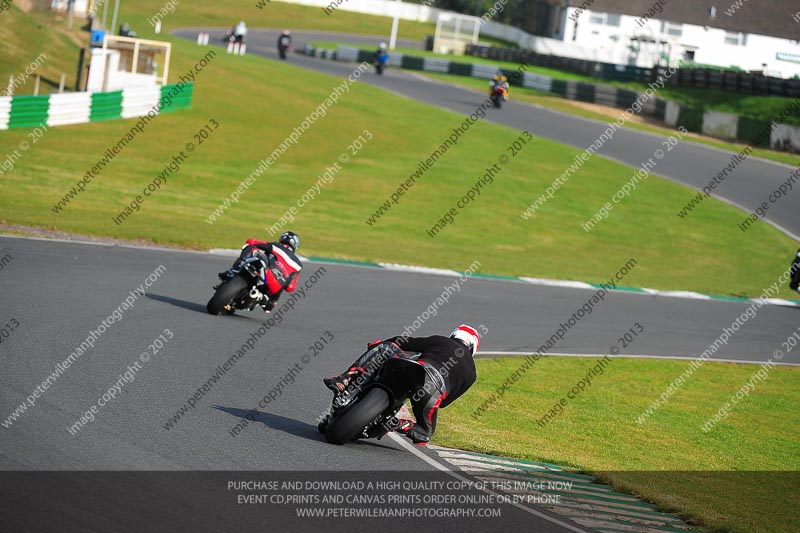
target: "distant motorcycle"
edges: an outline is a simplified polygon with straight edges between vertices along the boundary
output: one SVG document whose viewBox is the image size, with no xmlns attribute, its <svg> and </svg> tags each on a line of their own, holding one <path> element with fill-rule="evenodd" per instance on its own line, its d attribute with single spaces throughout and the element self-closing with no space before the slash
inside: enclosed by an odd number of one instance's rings
<svg viewBox="0 0 800 533">
<path fill-rule="evenodd" d="M 374 64 L 377 75 L 382 75 L 386 67 L 388 60 L 388 54 L 384 51 L 379 51 L 376 55 Z"/>
<path fill-rule="evenodd" d="M 279 40 L 278 47 L 278 51 L 280 59 L 284 60 L 287 58 L 287 54 L 291 46 L 291 41 L 288 36 L 283 35 Z"/>
<path fill-rule="evenodd" d="M 234 314 L 236 310 L 246 310 L 251 311 L 267 297 L 266 273 L 269 268 L 278 280 L 286 278 L 276 265 L 271 264 L 270 259 L 265 254 L 259 253 L 244 260 L 239 271 L 235 276 L 215 287 L 215 293 L 207 304 L 207 312 L 212 315 L 225 314 Z"/>
<path fill-rule="evenodd" d="M 222 40 L 223 42 L 244 43 L 245 37 L 244 35 L 236 34 L 234 30 L 232 29 L 227 31 L 225 36 Z"/>
<path fill-rule="evenodd" d="M 399 427 L 398 413 L 404 405 L 419 389 L 419 384 L 425 382 L 426 370 L 416 359 L 421 355 L 404 352 L 394 343 L 383 343 L 378 347 L 381 351 L 376 357 L 381 359 L 382 366 L 377 372 L 374 378 L 359 386 L 355 393 L 347 390 L 335 394 L 330 413 L 318 424 L 318 430 L 324 434 L 329 443 L 340 445 L 362 438 L 380 438 Z"/>
<path fill-rule="evenodd" d="M 508 90 L 504 85 L 500 84 L 494 84 L 490 83 L 490 98 L 496 108 L 501 108 L 504 101 L 508 99 Z"/>
</svg>

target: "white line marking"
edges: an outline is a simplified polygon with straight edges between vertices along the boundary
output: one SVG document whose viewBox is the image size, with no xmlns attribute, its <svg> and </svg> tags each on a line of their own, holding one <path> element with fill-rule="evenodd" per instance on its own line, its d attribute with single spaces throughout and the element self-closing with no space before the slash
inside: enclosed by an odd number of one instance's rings
<svg viewBox="0 0 800 533">
<path fill-rule="evenodd" d="M 440 463 L 426 454 L 416 449 L 414 445 L 395 433 L 389 433 L 388 436 L 401 446 L 435 468 L 448 474 L 462 482 L 469 483 L 469 481 L 455 471 Z M 579 528 L 550 516 L 515 502 L 506 502 L 510 505 L 513 505 L 519 509 L 551 522 L 576 533 L 590 533 L 589 531 Z M 481 490 L 488 494 L 500 497 L 501 495 L 489 489 L 482 488 Z"/>
<path fill-rule="evenodd" d="M 241 249 L 237 250 L 238 249 L 211 249 L 207 252 L 212 255 L 231 256 L 237 256 L 241 254 Z"/>
<path fill-rule="evenodd" d="M 649 294 L 668 297 L 673 297 L 689 299 L 708 300 L 713 299 L 709 296 L 694 292 L 688 291 L 657 290 L 655 289 L 643 288 L 642 290 Z"/>
<path fill-rule="evenodd" d="M 564 287 L 582 289 L 600 290 L 586 282 L 559 280 L 555 280 L 540 278 L 520 277 L 520 279 L 528 283 L 536 285 L 551 286 Z"/>
<path fill-rule="evenodd" d="M 408 272 L 424 273 L 436 275 L 455 276 L 461 276 L 462 274 L 456 271 L 447 269 L 442 269 L 430 267 L 409 265 L 405 265 L 390 263 L 377 263 L 382 267 L 388 270 Z"/>
<path fill-rule="evenodd" d="M 649 355 L 623 354 L 619 355 L 603 354 L 584 354 L 552 353 L 542 354 L 542 357 L 561 357 L 584 358 L 602 358 L 607 356 L 612 359 L 623 359 L 627 358 L 636 359 L 673 360 L 687 361 L 699 359 L 698 357 L 686 355 L 687 356 L 675 355 Z M 533 355 L 533 352 L 497 351 L 480 351 L 476 353 L 476 357 L 487 356 L 528 356 Z M 766 360 L 759 361 L 753 360 L 743 360 L 719 358 L 708 358 L 704 361 L 713 362 L 747 364 L 755 364 L 759 365 L 764 364 Z M 800 363 L 773 362 L 778 366 L 786 366 L 795 367 L 800 366 Z"/>
</svg>

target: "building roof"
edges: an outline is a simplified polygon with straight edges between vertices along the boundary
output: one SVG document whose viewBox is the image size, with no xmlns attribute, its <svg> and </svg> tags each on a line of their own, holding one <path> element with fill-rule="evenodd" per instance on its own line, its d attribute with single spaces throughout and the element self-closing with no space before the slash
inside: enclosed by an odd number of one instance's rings
<svg viewBox="0 0 800 533">
<path fill-rule="evenodd" d="M 800 12 L 800 3 L 796 0 L 733 0 L 661 0 L 663 12 L 657 13 L 651 18 L 662 20 L 718 28 L 730 31 L 766 35 L 796 40 L 800 39 L 800 23 L 791 17 Z M 652 9 L 657 0 L 590 0 L 567 0 L 571 7 L 579 7 L 590 4 L 586 9 L 640 17 Z M 716 8 L 716 18 L 711 18 L 710 13 L 712 7 Z M 731 15 L 725 13 L 732 7 L 737 10 Z"/>
</svg>

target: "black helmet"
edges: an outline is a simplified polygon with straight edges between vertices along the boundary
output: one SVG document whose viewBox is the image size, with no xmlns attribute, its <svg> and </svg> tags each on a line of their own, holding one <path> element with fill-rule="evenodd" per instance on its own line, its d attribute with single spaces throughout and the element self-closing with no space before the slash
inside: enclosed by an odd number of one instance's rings
<svg viewBox="0 0 800 533">
<path fill-rule="evenodd" d="M 300 239 L 298 235 L 291 231 L 287 231 L 280 236 L 279 242 L 284 245 L 288 247 L 293 251 L 296 251 L 300 243 Z"/>
</svg>

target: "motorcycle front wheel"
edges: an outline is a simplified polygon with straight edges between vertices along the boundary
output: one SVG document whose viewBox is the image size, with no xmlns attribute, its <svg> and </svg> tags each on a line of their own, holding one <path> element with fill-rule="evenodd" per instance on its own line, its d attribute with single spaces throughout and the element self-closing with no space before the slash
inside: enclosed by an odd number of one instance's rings
<svg viewBox="0 0 800 533">
<path fill-rule="evenodd" d="M 226 311 L 225 307 L 231 304 L 238 299 L 243 292 L 247 290 L 247 282 L 242 277 L 238 276 L 220 285 L 214 295 L 207 304 L 207 310 L 209 314 L 216 315 Z"/>
<path fill-rule="evenodd" d="M 356 439 L 363 431 L 365 427 L 389 407 L 389 397 L 386 391 L 377 387 L 370 390 L 365 396 L 329 422 L 325 430 L 326 439 L 332 444 L 341 445 Z"/>
</svg>

